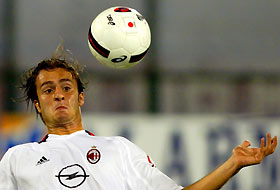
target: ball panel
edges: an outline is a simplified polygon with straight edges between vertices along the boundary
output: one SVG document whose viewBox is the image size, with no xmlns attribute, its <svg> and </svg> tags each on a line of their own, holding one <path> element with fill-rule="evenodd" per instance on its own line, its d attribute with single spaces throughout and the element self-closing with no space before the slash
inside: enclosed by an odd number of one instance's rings
<svg viewBox="0 0 280 190">
<path fill-rule="evenodd" d="M 127 34 L 134 34 L 138 33 L 138 29 L 135 19 L 131 16 L 127 17 L 123 17 L 123 20 L 122 20 L 124 27 L 124 32 Z"/>
<path fill-rule="evenodd" d="M 108 58 L 112 63 L 113 64 L 125 64 L 127 63 L 129 59 L 131 54 L 123 48 L 121 48 L 112 50 L 111 51 Z"/>
<path fill-rule="evenodd" d="M 112 50 L 123 46 L 124 40 L 125 40 L 125 36 L 123 32 L 116 25 L 104 30 L 104 37 L 102 41 L 107 48 Z"/>
<path fill-rule="evenodd" d="M 131 54 L 132 54 L 138 50 L 140 46 L 139 36 L 136 34 L 130 34 L 132 35 L 127 35 L 125 38 L 123 46 L 123 48 L 129 52 Z"/>
<path fill-rule="evenodd" d="M 88 45 L 90 50 L 92 54 L 96 57 L 98 54 L 92 47 L 88 39 Z"/>
<path fill-rule="evenodd" d="M 97 16 L 93 21 L 91 25 L 91 32 L 92 34 L 96 39 L 98 41 L 101 39 L 103 39 L 103 33 L 105 32 L 103 32 L 106 27 L 106 25 L 102 24 L 106 22 L 103 17 L 101 13 L 100 15 Z"/>
<path fill-rule="evenodd" d="M 101 55 L 106 58 L 109 56 L 110 51 L 102 46 L 102 45 L 97 42 L 93 36 L 91 32 L 91 30 L 90 28 L 88 35 L 88 40 L 90 47 L 91 48 L 95 50 L 95 51 Z"/>
<path fill-rule="evenodd" d="M 130 58 L 129 63 L 133 63 L 138 62 L 142 60 L 146 54 L 148 50 L 147 48 L 144 52 L 137 54 L 133 55 L 132 54 Z"/>
</svg>

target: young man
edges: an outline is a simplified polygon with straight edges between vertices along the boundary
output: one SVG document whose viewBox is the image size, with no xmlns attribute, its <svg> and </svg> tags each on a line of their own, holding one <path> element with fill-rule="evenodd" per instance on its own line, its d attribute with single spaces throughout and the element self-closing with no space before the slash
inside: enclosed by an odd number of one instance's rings
<svg viewBox="0 0 280 190">
<path fill-rule="evenodd" d="M 260 148 L 249 148 L 251 142 L 245 141 L 234 149 L 231 157 L 219 167 L 211 173 L 197 182 L 187 187 L 182 187 L 178 185 L 154 166 L 149 156 L 135 145 L 124 138 L 120 137 L 98 137 L 85 130 L 82 124 L 81 113 L 81 108 L 84 103 L 84 86 L 76 69 L 64 59 L 55 58 L 51 58 L 40 63 L 27 74 L 26 80 L 22 86 L 25 90 L 26 100 L 34 103 L 37 112 L 40 116 L 48 130 L 48 134 L 40 143 L 28 143 L 10 148 L 4 156 L 0 163 L 0 190 L 19 190 L 23 189 L 27 190 L 56 189 L 77 189 L 88 190 L 92 189 L 105 190 L 137 190 L 179 190 L 183 189 L 188 190 L 192 189 L 199 190 L 212 190 L 221 188 L 226 182 L 242 168 L 250 165 L 259 164 L 267 156 L 273 153 L 277 144 L 277 137 L 272 138 L 268 132 L 266 143 L 264 138 L 261 139 Z"/>
</svg>

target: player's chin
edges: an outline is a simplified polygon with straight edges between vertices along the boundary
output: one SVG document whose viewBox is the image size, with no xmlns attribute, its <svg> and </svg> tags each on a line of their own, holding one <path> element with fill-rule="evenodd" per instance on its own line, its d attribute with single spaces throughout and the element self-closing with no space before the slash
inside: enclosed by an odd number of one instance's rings
<svg viewBox="0 0 280 190">
<path fill-rule="evenodd" d="M 70 121 L 71 119 L 72 121 L 72 118 L 69 114 L 65 112 L 66 113 L 61 113 L 56 115 L 55 119 L 57 122 L 58 123 L 66 123 Z"/>
</svg>

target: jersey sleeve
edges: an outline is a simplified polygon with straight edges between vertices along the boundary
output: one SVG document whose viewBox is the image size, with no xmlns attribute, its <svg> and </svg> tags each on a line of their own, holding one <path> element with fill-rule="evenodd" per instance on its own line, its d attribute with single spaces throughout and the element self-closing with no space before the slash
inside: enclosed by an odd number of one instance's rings
<svg viewBox="0 0 280 190">
<path fill-rule="evenodd" d="M 11 163 L 14 159 L 13 160 L 12 154 L 13 150 L 11 149 L 9 149 L 5 154 L 0 162 L 0 190 L 17 190 L 17 187 L 13 172 L 13 166 Z"/>
<path fill-rule="evenodd" d="M 124 155 L 126 162 L 127 180 L 129 188 L 127 189 L 156 190 L 183 190 L 183 187 L 178 185 L 171 179 L 166 175 L 156 168 L 151 158 L 142 150 L 130 141 L 126 139 L 121 137 L 121 140 L 124 145 L 125 150 Z"/>
</svg>

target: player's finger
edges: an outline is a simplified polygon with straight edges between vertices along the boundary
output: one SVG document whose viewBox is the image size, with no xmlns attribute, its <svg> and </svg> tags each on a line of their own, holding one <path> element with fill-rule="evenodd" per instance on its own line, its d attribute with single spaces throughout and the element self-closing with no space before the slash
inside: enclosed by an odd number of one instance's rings
<svg viewBox="0 0 280 190">
<path fill-rule="evenodd" d="M 271 139 L 271 135 L 269 138 L 269 134 L 268 137 L 268 141 L 269 139 L 270 138 L 270 141 L 266 143 L 268 143 L 265 153 L 265 156 L 272 154 L 275 150 L 276 149 L 277 141 L 277 137 L 276 136 Z"/>
<path fill-rule="evenodd" d="M 244 143 L 241 144 L 241 147 L 249 147 L 251 145 L 250 141 L 246 140 L 242 142 Z"/>
<path fill-rule="evenodd" d="M 269 133 L 267 133 L 267 137 L 266 146 L 269 151 L 271 148 L 271 134 Z"/>
<path fill-rule="evenodd" d="M 276 136 L 272 139 L 271 143 L 272 141 L 272 152 L 274 152 L 276 148 L 277 144 L 277 136 Z"/>
<path fill-rule="evenodd" d="M 264 146 L 265 138 L 263 137 L 261 138 L 260 147 L 261 151 L 265 150 L 264 149 Z"/>
</svg>

